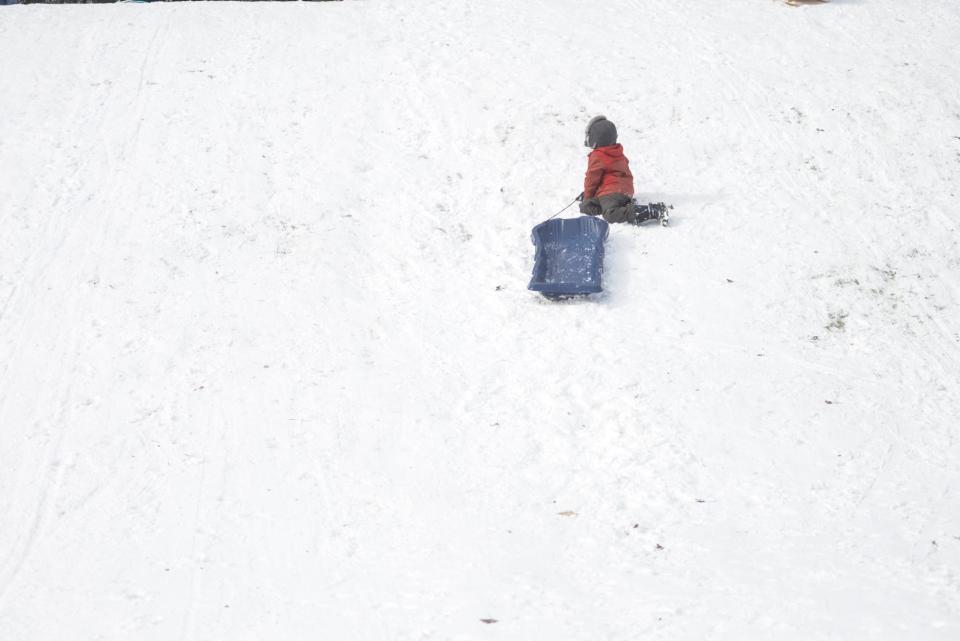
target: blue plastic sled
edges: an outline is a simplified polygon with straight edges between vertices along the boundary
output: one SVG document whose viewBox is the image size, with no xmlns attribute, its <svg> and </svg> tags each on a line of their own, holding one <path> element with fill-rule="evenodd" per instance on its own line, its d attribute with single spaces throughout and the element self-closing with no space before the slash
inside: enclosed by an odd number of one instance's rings
<svg viewBox="0 0 960 641">
<path fill-rule="evenodd" d="M 608 236 L 609 224 L 598 217 L 582 216 L 574 219 L 552 219 L 535 226 L 532 231 L 532 241 L 535 247 L 535 257 L 532 278 L 527 289 L 538 292 L 551 299 L 585 295 L 602 291 L 604 243 Z"/>
</svg>

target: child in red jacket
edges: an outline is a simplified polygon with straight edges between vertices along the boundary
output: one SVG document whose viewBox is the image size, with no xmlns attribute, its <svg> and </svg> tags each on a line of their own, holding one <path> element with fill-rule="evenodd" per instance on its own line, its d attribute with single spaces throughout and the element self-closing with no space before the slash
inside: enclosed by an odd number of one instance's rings
<svg viewBox="0 0 960 641">
<path fill-rule="evenodd" d="M 633 177 L 621 145 L 617 143 L 617 131 L 614 124 L 601 115 L 591 119 L 586 129 L 585 145 L 593 150 L 589 155 L 580 207 L 581 213 L 594 216 L 601 215 L 609 223 L 626 222 L 630 224 L 638 224 L 656 218 L 665 226 L 668 219 L 667 208 L 663 202 L 639 206 L 634 199 Z"/>
</svg>

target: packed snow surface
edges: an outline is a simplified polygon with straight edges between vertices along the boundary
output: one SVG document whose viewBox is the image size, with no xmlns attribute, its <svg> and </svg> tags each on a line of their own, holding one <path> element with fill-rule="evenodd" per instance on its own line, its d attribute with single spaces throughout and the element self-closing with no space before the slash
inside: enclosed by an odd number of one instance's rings
<svg viewBox="0 0 960 641">
<path fill-rule="evenodd" d="M 960 4 L 952 0 L 844 0 L 798 9 L 773 0 L 420 0 L 362 2 L 2 7 L 0 18 L 0 640 L 664 640 L 957 640 L 960 629 Z M 532 262 L 529 230 L 577 195 L 586 163 L 582 127 L 597 112 L 617 122 L 642 200 L 674 203 L 673 226 L 611 227 L 602 296 L 553 304 L 525 289 Z"/>
</svg>

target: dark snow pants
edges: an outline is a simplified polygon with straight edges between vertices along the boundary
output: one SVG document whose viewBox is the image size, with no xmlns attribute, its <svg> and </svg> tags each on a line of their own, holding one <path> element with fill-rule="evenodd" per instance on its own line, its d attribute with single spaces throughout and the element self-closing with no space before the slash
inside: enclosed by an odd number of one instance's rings
<svg viewBox="0 0 960 641">
<path fill-rule="evenodd" d="M 637 220 L 637 208 L 631 197 L 619 193 L 615 193 L 585 200 L 580 205 L 580 213 L 593 216 L 601 215 L 609 223 L 618 223 L 625 222 L 634 224 Z M 640 215 L 641 221 L 647 217 Z"/>
</svg>

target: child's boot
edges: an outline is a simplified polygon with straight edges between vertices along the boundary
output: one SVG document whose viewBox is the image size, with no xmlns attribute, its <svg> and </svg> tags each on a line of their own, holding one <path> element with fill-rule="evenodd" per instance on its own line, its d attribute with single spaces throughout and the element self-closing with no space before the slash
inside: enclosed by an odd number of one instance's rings
<svg viewBox="0 0 960 641">
<path fill-rule="evenodd" d="M 649 220 L 658 220 L 662 226 L 666 226 L 669 219 L 668 207 L 662 203 L 652 203 L 645 205 L 635 204 L 635 217 L 633 224 L 639 225 Z"/>
<path fill-rule="evenodd" d="M 658 221 L 660 225 L 665 227 L 668 226 L 670 217 L 669 210 L 673 208 L 672 206 L 667 206 L 664 202 L 661 202 L 650 205 L 651 209 L 655 210 Z"/>
</svg>

